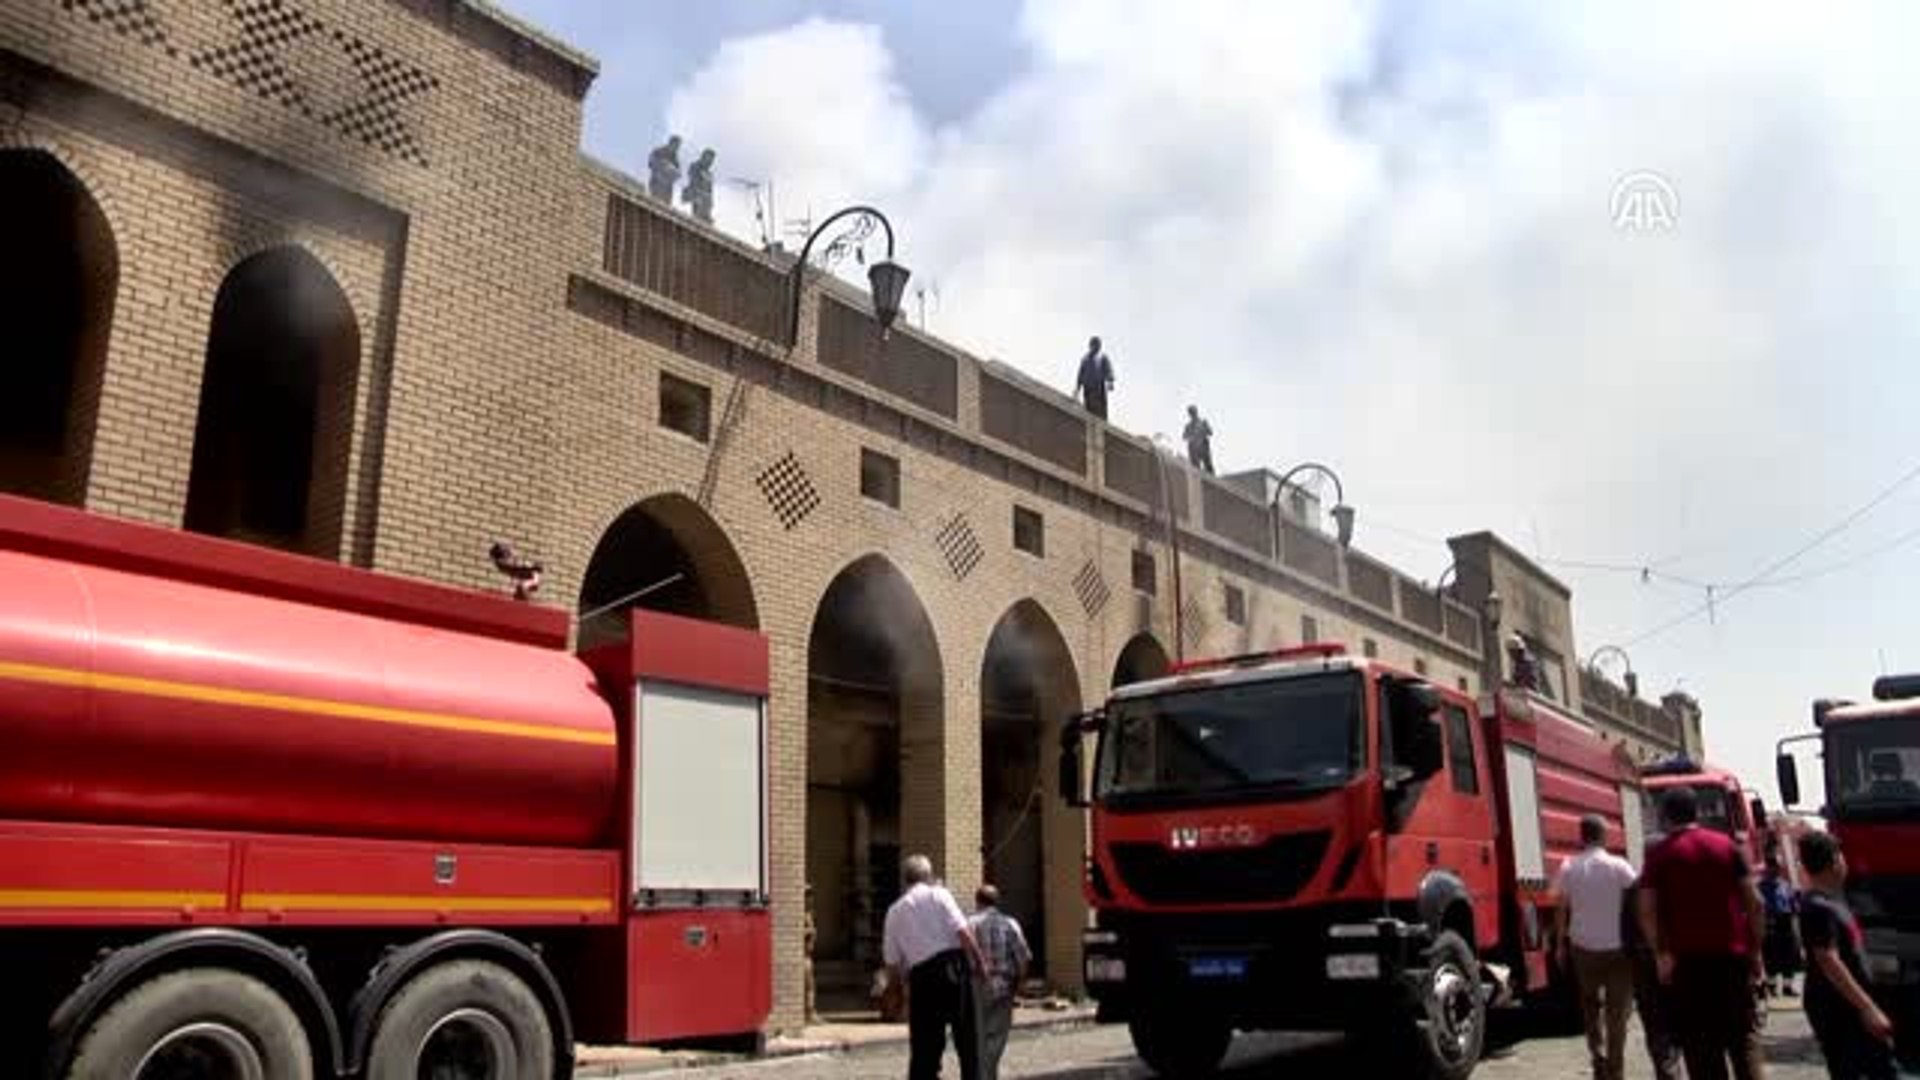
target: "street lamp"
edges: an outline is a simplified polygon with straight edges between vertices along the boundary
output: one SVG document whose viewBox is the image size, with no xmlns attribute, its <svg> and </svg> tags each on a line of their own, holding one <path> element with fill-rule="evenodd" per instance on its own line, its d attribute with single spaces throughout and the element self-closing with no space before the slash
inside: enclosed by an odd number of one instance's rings
<svg viewBox="0 0 1920 1080">
<path fill-rule="evenodd" d="M 1482 644 L 1483 682 L 1493 692 L 1497 692 L 1505 683 L 1505 662 L 1502 643 L 1500 639 L 1500 627 L 1504 611 L 1504 600 L 1496 589 L 1490 589 L 1482 605 L 1484 627 Z"/>
<path fill-rule="evenodd" d="M 1452 577 L 1457 583 L 1457 564 L 1451 564 L 1442 572 L 1434 587 L 1434 594 L 1437 601 L 1445 597 L 1449 578 Z"/>
<path fill-rule="evenodd" d="M 1339 545 L 1344 549 L 1350 546 L 1353 533 L 1355 510 L 1345 503 L 1343 489 L 1340 479 L 1329 467 L 1315 462 L 1306 462 L 1294 467 L 1281 476 L 1273 494 L 1270 510 L 1273 532 L 1273 549 L 1277 559 L 1280 551 L 1280 503 L 1293 477 L 1304 472 L 1318 472 L 1331 480 L 1335 490 L 1336 504 L 1330 512 L 1334 518 Z"/>
<path fill-rule="evenodd" d="M 864 262 L 863 244 L 877 226 L 883 231 L 886 243 L 886 256 L 868 267 L 868 277 L 875 316 L 885 337 L 899 315 L 911 271 L 894 260 L 894 234 L 891 224 L 879 210 L 864 205 L 855 205 L 841 210 L 828 217 L 809 235 L 790 274 L 790 320 L 786 344 L 791 349 L 797 345 L 803 282 L 808 259 L 816 240 L 831 226 L 845 218 L 855 219 L 845 230 L 828 242 L 822 253 L 830 266 L 851 249 L 858 260 Z"/>
<path fill-rule="evenodd" d="M 1612 645 L 1604 645 L 1594 651 L 1588 660 L 1588 667 L 1598 672 L 1600 659 L 1604 655 L 1616 656 L 1623 662 L 1624 670 L 1623 681 L 1631 699 L 1637 698 L 1639 685 L 1638 674 L 1633 670 L 1631 659 L 1622 648 Z"/>
</svg>

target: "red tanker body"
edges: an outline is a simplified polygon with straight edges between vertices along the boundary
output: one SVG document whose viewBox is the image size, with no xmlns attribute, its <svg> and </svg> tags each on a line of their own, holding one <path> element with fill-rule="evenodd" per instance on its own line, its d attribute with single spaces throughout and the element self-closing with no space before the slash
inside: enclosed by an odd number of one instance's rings
<svg viewBox="0 0 1920 1080">
<path fill-rule="evenodd" d="M 0 495 L 0 882 L 0 1043 L 12 1076 L 39 1060 L 47 1077 L 360 1076 L 381 1080 L 454 1073 L 516 1080 L 570 1076 L 575 1043 L 756 1037 L 771 1002 L 765 786 L 766 639 L 755 632 L 648 612 L 629 613 L 629 638 L 581 658 L 568 653 L 565 613 Z"/>
<path fill-rule="evenodd" d="M 565 652 L 17 552 L 0 552 L 0 575 L 8 594 L 0 611 L 0 676 L 7 684 L 7 754 L 0 761 L 0 818 L 514 844 L 589 845 L 610 841 L 617 769 L 613 712 L 584 663 Z"/>
</svg>

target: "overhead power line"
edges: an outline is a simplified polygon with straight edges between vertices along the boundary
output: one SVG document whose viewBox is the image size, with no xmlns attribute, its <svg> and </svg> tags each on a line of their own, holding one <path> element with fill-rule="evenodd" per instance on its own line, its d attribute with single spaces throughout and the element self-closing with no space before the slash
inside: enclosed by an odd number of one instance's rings
<svg viewBox="0 0 1920 1080">
<path fill-rule="evenodd" d="M 1842 532 L 1883 503 L 1903 487 L 1920 477 L 1920 465 L 1910 469 L 1872 498 L 1761 571 L 1735 584 L 1723 588 L 1708 584 L 1706 598 L 1703 603 L 1622 643 L 1622 647 L 1631 647 L 1692 621 L 1703 614 L 1714 615 L 1719 606 L 1754 587 L 1773 583 L 1773 576 Z"/>
</svg>

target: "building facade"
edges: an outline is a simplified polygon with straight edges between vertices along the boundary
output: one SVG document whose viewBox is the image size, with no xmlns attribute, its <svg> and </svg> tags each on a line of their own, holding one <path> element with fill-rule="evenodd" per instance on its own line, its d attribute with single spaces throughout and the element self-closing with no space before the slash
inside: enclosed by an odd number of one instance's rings
<svg viewBox="0 0 1920 1080">
<path fill-rule="evenodd" d="M 1470 690 L 1500 662 L 1481 617 L 1492 589 L 1561 662 L 1568 701 L 1598 700 L 1576 670 L 1568 592 L 1493 538 L 1456 540 L 1457 584 L 1439 593 L 1231 483 L 1201 476 L 1009 369 L 902 328 L 883 339 L 861 296 L 813 276 L 799 293 L 795 341 L 787 265 L 691 221 L 580 151 L 581 105 L 596 73 L 592 60 L 474 0 L 0 0 L 0 208 L 11 243 L 0 257 L 0 300 L 19 349 L 0 408 L 0 489 L 450 584 L 502 589 L 487 550 L 499 538 L 546 565 L 541 601 L 575 610 L 583 641 L 608 633 L 632 602 L 759 628 L 772 640 L 772 883 L 776 921 L 776 1027 L 801 1020 L 805 910 L 811 895 L 822 983 L 858 988 L 877 953 L 877 922 L 904 852 L 927 851 L 957 888 L 991 876 L 1030 928 L 1048 980 L 1069 991 L 1077 982 L 1083 823 L 1052 791 L 1058 722 L 1120 682 L 1164 671 L 1173 659 L 1333 639 Z M 1631 704 L 1584 710 L 1649 745 L 1665 737 Z"/>
</svg>

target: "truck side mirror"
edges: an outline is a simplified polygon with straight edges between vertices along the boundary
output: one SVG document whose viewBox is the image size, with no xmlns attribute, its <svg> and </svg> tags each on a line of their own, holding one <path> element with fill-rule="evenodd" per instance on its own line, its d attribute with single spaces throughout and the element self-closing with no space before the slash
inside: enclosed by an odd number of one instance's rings
<svg viewBox="0 0 1920 1080">
<path fill-rule="evenodd" d="M 1069 718 L 1062 726 L 1057 782 L 1061 798 L 1069 807 L 1082 808 L 1089 806 L 1090 802 L 1083 778 L 1083 745 L 1085 733 L 1100 728 L 1100 713 L 1080 713 Z"/>
<path fill-rule="evenodd" d="M 1767 823 L 1766 810 L 1764 800 L 1757 796 L 1750 800 L 1749 810 L 1755 832 L 1763 833 L 1767 831 Z"/>
<path fill-rule="evenodd" d="M 1791 807 L 1797 805 L 1801 797 L 1797 773 L 1796 761 L 1790 753 L 1779 753 L 1776 759 L 1776 774 L 1777 784 L 1784 806 Z"/>
</svg>

